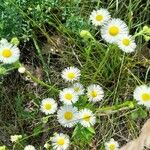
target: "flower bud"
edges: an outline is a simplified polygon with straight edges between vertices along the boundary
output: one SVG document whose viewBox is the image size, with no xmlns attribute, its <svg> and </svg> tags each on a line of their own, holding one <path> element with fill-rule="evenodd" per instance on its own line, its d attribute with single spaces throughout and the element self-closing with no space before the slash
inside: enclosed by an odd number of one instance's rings
<svg viewBox="0 0 150 150">
<path fill-rule="evenodd" d="M 25 73 L 26 70 L 25 67 L 22 66 L 18 68 L 18 72 L 22 74 Z"/>
<path fill-rule="evenodd" d="M 86 30 L 82 30 L 80 33 L 80 35 L 81 37 L 86 39 L 93 38 L 90 32 Z"/>
<path fill-rule="evenodd" d="M 6 150 L 6 146 L 4 145 L 2 146 L 0 146 L 0 150 Z"/>
<path fill-rule="evenodd" d="M 12 38 L 10 43 L 14 45 L 18 46 L 20 42 L 18 38 L 17 37 L 13 37 L 15 38 Z"/>
<path fill-rule="evenodd" d="M 50 148 L 50 144 L 46 142 L 44 145 L 44 148 L 49 149 Z"/>
</svg>

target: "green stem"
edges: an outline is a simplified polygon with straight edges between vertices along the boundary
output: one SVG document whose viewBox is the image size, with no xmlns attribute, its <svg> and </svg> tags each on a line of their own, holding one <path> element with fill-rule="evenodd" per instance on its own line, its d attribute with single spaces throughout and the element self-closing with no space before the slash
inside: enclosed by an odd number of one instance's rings
<svg viewBox="0 0 150 150">
<path fill-rule="evenodd" d="M 134 107 L 134 102 L 130 101 L 127 101 L 121 104 L 110 106 L 104 107 L 97 109 L 96 113 L 104 113 L 109 114 L 119 110 L 129 109 L 133 109 Z"/>
<path fill-rule="evenodd" d="M 34 34 L 32 38 L 36 49 L 41 61 L 44 68 L 44 72 L 45 71 L 47 76 L 49 80 L 50 83 L 49 75 L 48 70 L 48 69 L 45 62 L 41 53 L 41 51 L 38 44 L 36 39 L 35 36 Z"/>
<path fill-rule="evenodd" d="M 58 89 L 53 86 L 49 85 L 46 83 L 35 77 L 28 71 L 26 71 L 26 75 L 27 75 L 35 82 L 39 84 L 44 87 L 46 87 L 50 90 L 54 90 L 53 91 L 58 93 L 60 91 Z"/>
<path fill-rule="evenodd" d="M 108 49 L 105 54 L 104 58 L 103 59 L 99 64 L 99 65 L 96 71 L 93 76 L 92 81 L 93 82 L 94 82 L 98 74 L 102 68 L 106 61 L 108 57 L 109 51 L 111 50 Z"/>
</svg>

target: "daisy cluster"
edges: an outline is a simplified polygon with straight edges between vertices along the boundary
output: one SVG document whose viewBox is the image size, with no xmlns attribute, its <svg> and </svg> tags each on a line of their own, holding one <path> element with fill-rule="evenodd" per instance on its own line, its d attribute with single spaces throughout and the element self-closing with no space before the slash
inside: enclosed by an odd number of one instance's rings
<svg viewBox="0 0 150 150">
<path fill-rule="evenodd" d="M 129 30 L 125 22 L 118 18 L 111 18 L 111 16 L 107 9 L 102 8 L 98 10 L 94 10 L 91 14 L 90 17 L 90 21 L 91 21 L 93 25 L 97 26 L 101 26 L 101 35 L 104 40 L 109 43 L 117 44 L 120 49 L 125 52 L 128 53 L 134 52 L 135 48 L 136 48 L 136 44 L 132 36 L 130 35 L 129 34 Z"/>
<path fill-rule="evenodd" d="M 74 67 L 68 67 L 63 70 L 61 75 L 65 82 L 69 82 L 70 87 L 65 88 L 59 92 L 59 101 L 63 104 L 59 109 L 57 102 L 52 98 L 46 98 L 41 101 L 40 109 L 45 115 L 49 115 L 54 114 L 57 110 L 57 119 L 60 125 L 64 127 L 71 128 L 75 126 L 75 125 L 79 123 L 84 127 L 88 127 L 93 126 L 96 122 L 96 117 L 94 113 L 88 108 L 84 108 L 82 109 L 78 108 L 76 104 L 79 100 L 82 95 L 86 95 L 87 99 L 87 102 L 92 102 L 94 103 L 102 100 L 104 96 L 104 92 L 101 86 L 97 84 L 93 84 L 88 86 L 86 92 L 83 86 L 79 81 L 81 74 L 80 70 L 78 68 Z M 52 145 L 54 149 L 59 150 L 63 149 L 64 150 L 68 148 L 69 144 L 69 136 L 65 134 L 61 133 L 56 133 L 55 132 L 54 137 L 51 138 Z M 48 142 L 47 144 L 44 146 L 47 146 Z"/>
</svg>

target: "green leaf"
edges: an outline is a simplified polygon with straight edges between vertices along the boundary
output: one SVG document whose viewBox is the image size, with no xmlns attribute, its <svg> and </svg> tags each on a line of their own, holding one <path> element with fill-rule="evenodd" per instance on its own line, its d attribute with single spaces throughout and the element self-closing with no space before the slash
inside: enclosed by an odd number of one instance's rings
<svg viewBox="0 0 150 150">
<path fill-rule="evenodd" d="M 43 129 L 42 124 L 38 124 L 33 130 L 33 133 L 34 135 L 38 135 L 42 130 Z"/>
<path fill-rule="evenodd" d="M 92 127 L 88 127 L 87 130 L 94 134 L 95 134 L 95 129 Z"/>
<path fill-rule="evenodd" d="M 90 127 L 86 128 L 82 126 L 79 124 L 78 124 L 74 130 L 72 135 L 72 139 L 73 138 L 75 143 L 79 143 L 79 141 L 81 145 L 88 144 L 90 143 L 95 133 L 95 131 L 93 127 Z"/>
</svg>

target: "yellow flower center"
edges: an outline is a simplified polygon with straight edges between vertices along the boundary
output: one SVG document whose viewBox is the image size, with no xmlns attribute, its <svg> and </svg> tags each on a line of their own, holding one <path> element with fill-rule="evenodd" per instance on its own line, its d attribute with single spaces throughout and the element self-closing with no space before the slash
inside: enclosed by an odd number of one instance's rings
<svg viewBox="0 0 150 150">
<path fill-rule="evenodd" d="M 10 49 L 6 48 L 5 48 L 2 53 L 2 56 L 6 58 L 8 58 L 12 56 L 12 53 Z"/>
<path fill-rule="evenodd" d="M 90 115 L 86 114 L 83 116 L 83 120 L 89 122 L 90 120 Z"/>
<path fill-rule="evenodd" d="M 97 97 L 98 94 L 97 93 L 95 90 L 93 90 L 90 95 L 94 98 Z"/>
<path fill-rule="evenodd" d="M 116 36 L 119 32 L 119 28 L 116 26 L 111 26 L 109 29 L 109 34 L 112 36 Z"/>
<path fill-rule="evenodd" d="M 73 97 L 72 94 L 68 93 L 66 94 L 65 95 L 65 99 L 70 100 L 72 100 Z"/>
<path fill-rule="evenodd" d="M 149 101 L 150 101 L 150 93 L 143 93 L 142 96 L 142 100 L 146 102 Z"/>
<path fill-rule="evenodd" d="M 46 110 L 50 110 L 52 107 L 52 105 L 50 103 L 46 103 L 45 105 L 44 103 L 44 107 Z"/>
<path fill-rule="evenodd" d="M 74 79 L 75 77 L 75 73 L 71 72 L 69 73 L 68 74 L 68 78 L 70 79 Z"/>
<path fill-rule="evenodd" d="M 110 150 L 115 150 L 115 145 L 114 144 L 110 144 L 109 149 Z"/>
<path fill-rule="evenodd" d="M 68 111 L 69 112 L 65 112 L 64 114 L 64 118 L 67 120 L 71 120 L 73 117 L 73 113 Z"/>
<path fill-rule="evenodd" d="M 63 146 L 65 142 L 64 138 L 61 138 L 57 140 L 57 144 L 62 146 L 62 144 Z"/>
<path fill-rule="evenodd" d="M 103 20 L 103 16 L 101 15 L 97 15 L 96 18 L 97 21 L 102 21 Z"/>
<path fill-rule="evenodd" d="M 126 38 L 127 39 L 123 39 L 122 42 L 125 46 L 128 46 L 130 44 L 130 40 Z"/>
<path fill-rule="evenodd" d="M 79 90 L 79 87 L 74 87 L 74 91 L 76 92 L 79 92 L 80 88 Z"/>
</svg>

